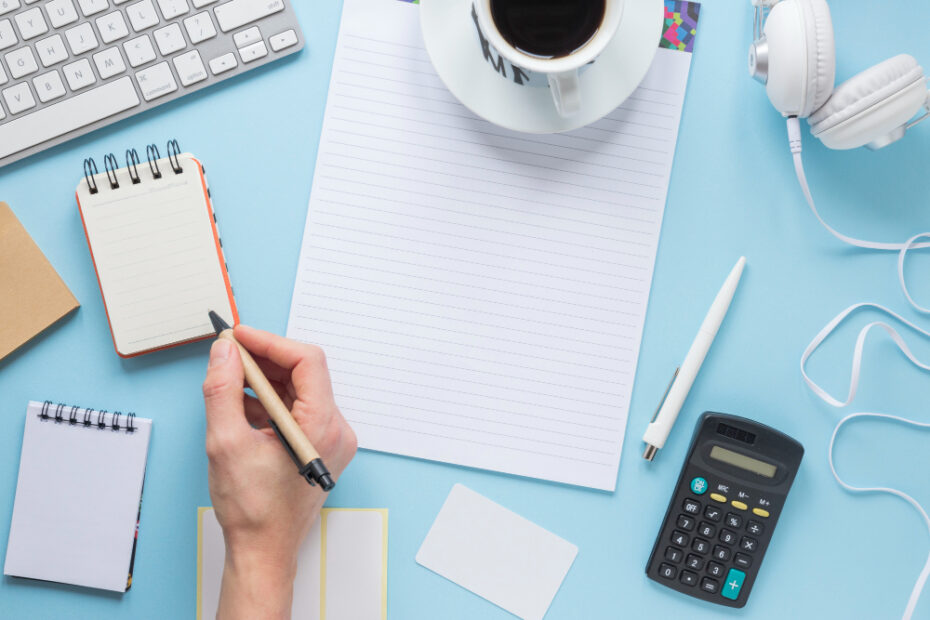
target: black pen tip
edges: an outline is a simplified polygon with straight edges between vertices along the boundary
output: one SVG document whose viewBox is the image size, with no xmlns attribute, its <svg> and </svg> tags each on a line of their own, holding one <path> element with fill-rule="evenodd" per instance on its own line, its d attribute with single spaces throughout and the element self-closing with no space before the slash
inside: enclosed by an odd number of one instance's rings
<svg viewBox="0 0 930 620">
<path fill-rule="evenodd" d="M 230 327 L 214 310 L 210 310 L 208 314 L 211 322 L 218 336 L 224 330 L 230 329 Z"/>
</svg>

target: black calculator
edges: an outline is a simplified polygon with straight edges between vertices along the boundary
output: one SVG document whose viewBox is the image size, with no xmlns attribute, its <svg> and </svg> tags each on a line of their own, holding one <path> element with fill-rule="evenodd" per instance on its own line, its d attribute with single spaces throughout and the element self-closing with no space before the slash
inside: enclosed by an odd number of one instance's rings
<svg viewBox="0 0 930 620">
<path fill-rule="evenodd" d="M 703 600 L 731 607 L 743 607 L 747 600 L 804 453 L 801 443 L 774 429 L 745 418 L 706 411 L 699 419 L 690 448 L 646 568 L 648 577 L 675 590 Z"/>
</svg>

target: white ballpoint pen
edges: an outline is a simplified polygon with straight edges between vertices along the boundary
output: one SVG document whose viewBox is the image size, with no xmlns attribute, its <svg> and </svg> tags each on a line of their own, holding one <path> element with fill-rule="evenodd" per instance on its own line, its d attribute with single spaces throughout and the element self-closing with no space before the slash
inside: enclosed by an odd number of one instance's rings
<svg viewBox="0 0 930 620">
<path fill-rule="evenodd" d="M 666 441 L 727 312 L 739 283 L 746 261 L 745 257 L 740 257 L 715 298 L 681 366 L 677 369 L 654 417 L 642 437 L 646 447 L 643 456 L 646 460 L 652 461 L 658 451 L 664 446 Z"/>
</svg>

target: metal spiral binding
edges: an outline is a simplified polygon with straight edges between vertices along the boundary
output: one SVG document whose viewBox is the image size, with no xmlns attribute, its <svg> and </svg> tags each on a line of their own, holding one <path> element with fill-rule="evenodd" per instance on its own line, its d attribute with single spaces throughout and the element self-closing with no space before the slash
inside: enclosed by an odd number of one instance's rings
<svg viewBox="0 0 930 620">
<path fill-rule="evenodd" d="M 156 179 L 160 179 L 162 175 L 157 161 L 160 159 L 160 152 L 158 148 L 155 144 L 151 144 L 146 147 L 147 158 L 150 169 L 154 178 Z"/>
<path fill-rule="evenodd" d="M 119 189 L 119 184 L 117 175 L 118 165 L 117 161 L 114 154 L 110 153 L 104 156 L 105 169 L 111 189 Z"/>
<path fill-rule="evenodd" d="M 93 158 L 86 158 L 84 161 L 84 172 L 88 187 L 91 194 L 95 194 L 98 193 L 98 188 L 95 179 L 95 175 L 99 173 L 99 170 Z"/>
<path fill-rule="evenodd" d="M 167 149 L 169 161 L 175 174 L 179 174 L 183 173 L 183 169 L 180 164 L 179 157 L 181 152 L 179 144 L 175 138 L 167 142 Z"/>
<path fill-rule="evenodd" d="M 131 148 L 126 150 L 126 166 L 133 184 L 138 184 L 141 180 L 138 170 L 138 165 L 140 162 L 139 156 L 135 148 Z"/>
</svg>

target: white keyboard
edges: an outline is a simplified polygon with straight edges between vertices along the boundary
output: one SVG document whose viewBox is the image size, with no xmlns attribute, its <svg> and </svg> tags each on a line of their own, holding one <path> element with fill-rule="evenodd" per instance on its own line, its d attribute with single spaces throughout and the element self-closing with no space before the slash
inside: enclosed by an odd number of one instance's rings
<svg viewBox="0 0 930 620">
<path fill-rule="evenodd" d="M 93 130 L 154 107 L 303 49 L 304 39 L 288 0 L 0 0 L 0 167 Z"/>
</svg>

